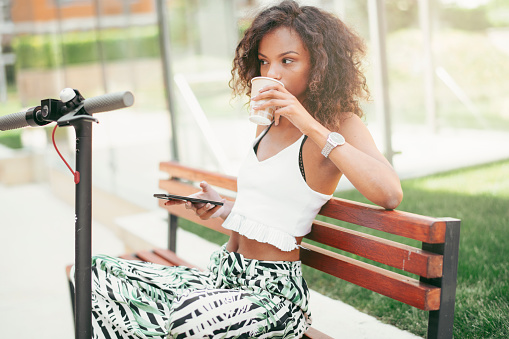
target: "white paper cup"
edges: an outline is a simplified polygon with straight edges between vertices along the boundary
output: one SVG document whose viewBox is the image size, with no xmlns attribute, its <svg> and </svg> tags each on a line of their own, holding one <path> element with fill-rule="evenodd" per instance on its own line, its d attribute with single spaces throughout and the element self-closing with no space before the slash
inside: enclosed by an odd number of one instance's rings
<svg viewBox="0 0 509 339">
<path fill-rule="evenodd" d="M 258 100 L 256 101 L 252 101 L 250 105 L 249 118 L 250 121 L 259 125 L 270 125 L 273 120 L 274 116 L 274 111 L 276 110 L 276 106 L 270 106 L 262 110 L 254 110 L 252 106 L 264 104 L 267 100 Z M 267 85 L 271 85 L 276 83 L 281 84 L 284 88 L 284 84 L 281 82 L 272 78 L 266 77 L 256 77 L 251 80 L 251 98 L 259 94 L 259 90 Z"/>
</svg>

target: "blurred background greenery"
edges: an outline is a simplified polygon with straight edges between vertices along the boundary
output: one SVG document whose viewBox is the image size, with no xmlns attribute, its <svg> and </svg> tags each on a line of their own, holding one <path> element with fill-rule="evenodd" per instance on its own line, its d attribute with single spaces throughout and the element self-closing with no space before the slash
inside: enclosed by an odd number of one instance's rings
<svg viewBox="0 0 509 339">
<path fill-rule="evenodd" d="M 45 98 L 57 98 L 61 89 L 68 87 L 78 89 L 86 98 L 115 91 L 131 90 L 136 98 L 134 107 L 97 116 L 101 123 L 94 127 L 94 186 L 148 209 L 156 208 L 151 195 L 157 190 L 158 162 L 175 158 L 172 140 L 177 140 L 180 161 L 195 166 L 234 174 L 254 133 L 254 127 L 246 123 L 246 98 L 232 98 L 228 84 L 234 49 L 238 40 L 259 8 L 279 1 L 259 0 L 103 0 L 0 0 L 0 116 L 36 106 Z M 472 136 L 460 145 L 468 151 L 480 131 L 483 136 L 497 135 L 490 147 L 501 152 L 509 147 L 496 141 L 509 132 L 509 0 L 386 0 L 382 2 L 387 25 L 383 34 L 386 44 L 391 122 L 393 136 L 405 135 L 407 139 L 398 141 L 398 147 L 413 143 L 422 144 L 436 137 L 461 133 Z M 509 306 L 507 284 L 509 272 L 500 240 L 507 239 L 507 162 L 481 170 L 477 168 L 404 182 L 405 197 L 401 209 L 417 213 L 462 218 L 463 223 L 455 336 L 459 338 L 498 338 L 508 335 L 507 310 Z M 302 4 L 312 4 L 334 12 L 359 32 L 369 47 L 364 67 L 374 100 L 363 104 L 366 123 L 379 143 L 378 129 L 382 122 L 374 104 L 380 99 L 376 94 L 374 38 L 370 29 L 369 4 L 375 0 L 302 0 Z M 49 173 L 67 170 L 50 146 L 50 127 L 0 132 L 0 162 L 14 153 L 42 156 L 43 169 L 34 166 L 34 170 Z M 422 315 L 405 316 L 414 311 L 388 302 L 369 302 L 375 296 L 344 286 L 338 289 L 340 295 L 333 295 L 385 320 L 422 336 L 423 330 Z M 168 101 L 156 3 L 165 4 L 169 38 L 172 102 Z M 426 68 L 424 56 L 429 51 L 432 57 L 433 102 L 436 112 L 435 126 L 429 126 L 425 89 Z M 64 128 L 58 131 L 57 140 L 63 154 L 69 159 L 73 157 L 74 132 Z M 423 4 L 429 5 L 430 49 L 426 51 L 421 14 Z M 428 163 L 439 162 L 437 151 L 413 155 Z M 358 200 L 364 199 L 354 191 L 340 192 L 342 197 Z M 319 290 L 327 290 L 327 280 L 322 275 L 314 285 Z M 170 107 L 175 118 L 175 136 L 171 130 Z M 394 155 L 398 172 L 398 159 L 410 156 L 406 152 Z M 427 130 L 426 140 L 413 131 Z"/>
<path fill-rule="evenodd" d="M 60 88 L 85 82 L 78 69 L 94 71 L 86 76 L 95 78 L 95 86 L 75 86 L 87 97 L 109 90 L 116 89 L 114 77 L 133 66 L 146 69 L 141 79 L 135 74 L 125 78 L 121 88 L 136 89 L 137 101 L 143 109 L 165 109 L 166 104 L 159 64 L 160 50 L 157 25 L 153 6 L 140 13 L 122 1 L 109 1 L 119 6 L 116 12 L 104 2 L 88 17 L 65 17 L 65 10 L 78 1 L 48 1 L 47 11 L 54 11 L 54 18 L 34 18 L 29 25 L 30 17 L 16 18 L 17 4 L 28 1 L 3 1 L 4 23 L 11 19 L 15 28 L 11 34 L 3 34 L 2 44 L 3 54 L 15 55 L 15 62 L 5 64 L 6 93 L 0 109 L 0 114 L 8 114 L 37 103 L 43 98 L 57 96 Z M 509 99 L 504 95 L 508 80 L 509 3 L 502 0 L 463 0 L 432 1 L 432 52 L 436 69 L 435 82 L 435 100 L 439 127 L 504 129 L 509 129 Z M 171 35 L 171 59 L 173 72 L 194 75 L 207 71 L 201 76 L 188 81 L 209 120 L 246 113 L 237 106 L 231 110 L 229 88 L 225 85 L 235 43 L 249 22 L 248 15 L 258 7 L 272 1 L 197 1 L 167 0 L 168 18 Z M 387 25 L 386 39 L 392 119 L 395 125 L 427 123 L 423 92 L 423 44 L 419 21 L 419 4 L 417 0 L 384 0 Z M 318 0 L 307 2 L 335 11 L 358 31 L 370 45 L 368 14 L 368 0 L 346 1 Z M 368 102 L 365 106 L 368 121 L 375 121 L 374 105 Z M 368 57 L 366 67 L 368 78 L 373 88 L 372 62 Z M 73 20 L 91 21 L 83 27 L 74 27 L 66 22 Z M 44 92 L 34 81 L 46 83 Z M 113 18 L 117 22 L 112 24 L 106 23 Z M 41 30 L 42 25 L 53 26 Z"/>
</svg>

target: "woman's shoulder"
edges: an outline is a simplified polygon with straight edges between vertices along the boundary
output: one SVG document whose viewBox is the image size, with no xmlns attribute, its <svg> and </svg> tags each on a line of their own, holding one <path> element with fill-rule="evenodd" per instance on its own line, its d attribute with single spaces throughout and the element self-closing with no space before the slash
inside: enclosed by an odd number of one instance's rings
<svg viewBox="0 0 509 339">
<path fill-rule="evenodd" d="M 354 113 L 342 113 L 341 117 L 338 124 L 330 130 L 340 133 L 345 139 L 348 143 L 355 147 L 359 149 L 366 150 L 366 147 L 370 147 L 374 145 L 374 141 L 370 131 L 364 119 L 358 115 Z"/>
<path fill-rule="evenodd" d="M 338 123 L 334 130 L 342 134 L 346 137 L 347 135 L 356 134 L 360 132 L 369 132 L 366 124 L 363 118 L 354 113 L 346 112 L 348 113 L 342 113 Z"/>
<path fill-rule="evenodd" d="M 356 123 L 360 122 L 364 124 L 363 117 L 362 119 L 359 115 L 352 112 L 341 112 L 339 116 L 339 126 L 346 124 Z"/>
</svg>

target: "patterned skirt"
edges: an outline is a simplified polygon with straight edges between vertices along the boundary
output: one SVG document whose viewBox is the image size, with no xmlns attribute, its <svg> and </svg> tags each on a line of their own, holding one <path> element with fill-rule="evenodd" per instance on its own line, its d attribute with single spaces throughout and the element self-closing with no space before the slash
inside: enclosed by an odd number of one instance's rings
<svg viewBox="0 0 509 339">
<path fill-rule="evenodd" d="M 228 252 L 225 245 L 212 255 L 207 271 L 202 271 L 181 266 L 171 267 L 104 256 L 95 256 L 92 261 L 92 314 L 93 338 L 300 338 L 311 324 L 311 316 L 308 308 L 309 292 L 301 273 L 301 263 L 284 261 L 261 261 L 245 258 L 236 252 Z"/>
</svg>

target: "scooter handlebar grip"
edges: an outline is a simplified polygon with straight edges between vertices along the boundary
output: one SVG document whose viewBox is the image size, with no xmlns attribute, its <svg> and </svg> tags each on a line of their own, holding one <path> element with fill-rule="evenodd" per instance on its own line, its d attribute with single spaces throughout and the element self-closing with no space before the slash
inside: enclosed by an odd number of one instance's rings
<svg viewBox="0 0 509 339">
<path fill-rule="evenodd" d="M 134 98 L 133 94 L 129 91 L 124 91 L 122 92 L 118 92 L 110 93 L 86 99 L 83 101 L 85 111 L 90 114 L 98 113 L 103 112 L 124 108 L 132 106 L 134 102 Z"/>
<path fill-rule="evenodd" d="M 0 117 L 0 131 L 4 131 L 21 128 L 26 127 L 31 125 L 27 122 L 26 116 L 27 114 L 26 110 L 21 112 L 19 112 L 10 114 Z"/>
</svg>

